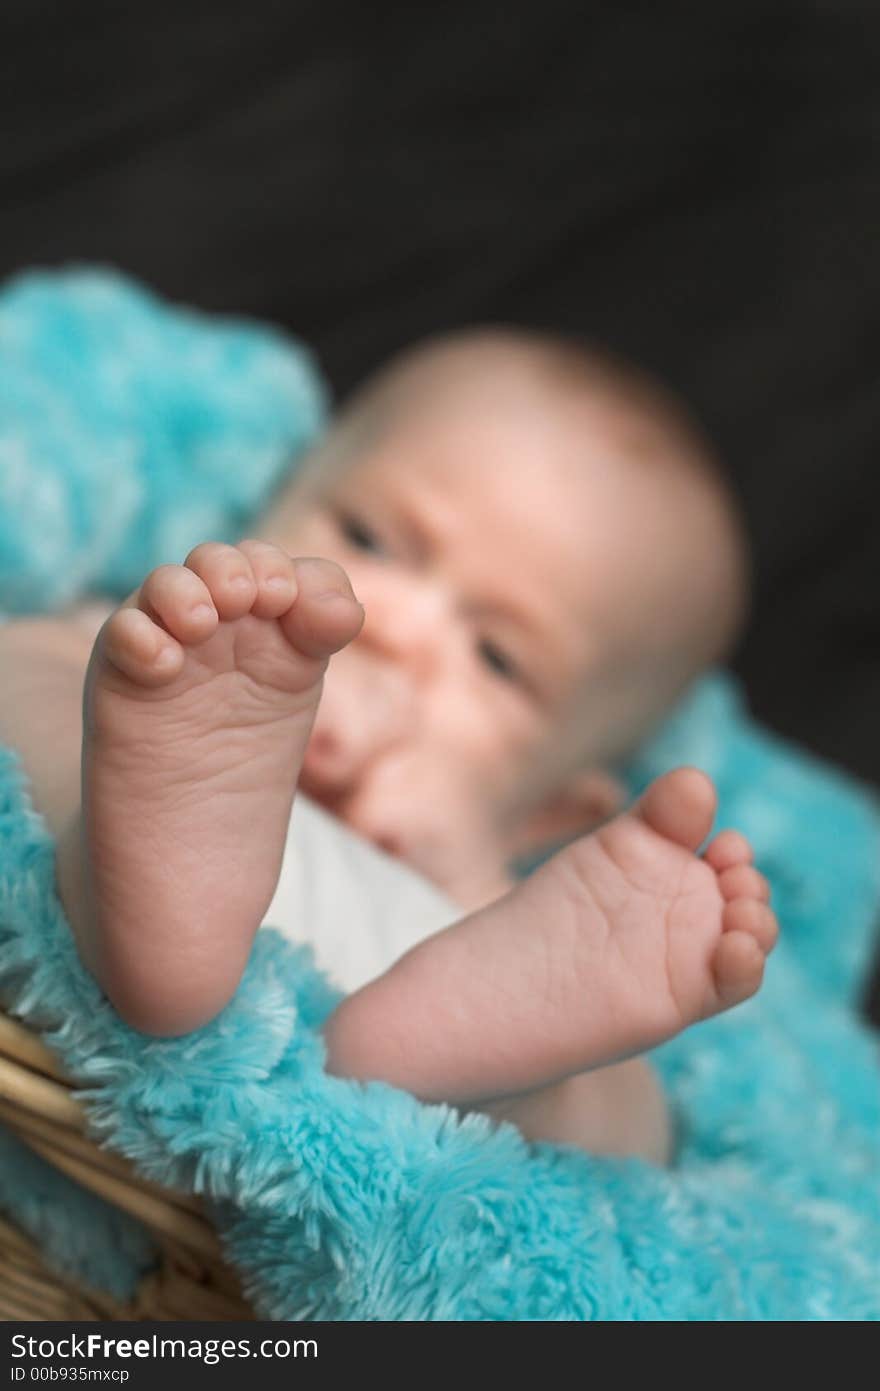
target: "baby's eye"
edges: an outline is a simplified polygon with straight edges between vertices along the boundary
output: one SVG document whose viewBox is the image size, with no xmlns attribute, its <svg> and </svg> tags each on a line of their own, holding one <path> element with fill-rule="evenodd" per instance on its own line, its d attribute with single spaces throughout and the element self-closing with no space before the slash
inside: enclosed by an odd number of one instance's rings
<svg viewBox="0 0 880 1391">
<path fill-rule="evenodd" d="M 478 641 L 478 654 L 484 665 L 503 680 L 514 682 L 519 679 L 519 670 L 512 658 L 492 640 L 483 638 Z"/>
<path fill-rule="evenodd" d="M 360 550 L 377 554 L 384 554 L 384 546 L 376 533 L 365 523 L 356 517 L 349 515 L 341 515 L 339 522 L 341 531 L 348 542 Z"/>
</svg>

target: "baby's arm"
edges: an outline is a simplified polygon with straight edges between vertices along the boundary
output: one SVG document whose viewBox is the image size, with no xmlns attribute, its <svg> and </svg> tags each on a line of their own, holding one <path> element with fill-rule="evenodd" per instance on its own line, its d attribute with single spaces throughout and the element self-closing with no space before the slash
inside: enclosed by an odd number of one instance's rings
<svg viewBox="0 0 880 1391">
<path fill-rule="evenodd" d="M 16 749 L 30 784 L 32 800 L 56 841 L 58 889 L 81 954 L 88 961 L 89 951 L 80 850 L 82 710 L 83 683 L 91 649 L 89 632 L 73 622 L 43 617 L 0 624 L 0 744 Z"/>
<path fill-rule="evenodd" d="M 51 619 L 35 619 L 0 624 L 0 743 L 17 750 L 31 785 L 33 802 L 56 838 L 66 830 L 80 807 L 80 761 L 82 734 L 82 688 L 92 642 L 72 623 Z"/>
</svg>

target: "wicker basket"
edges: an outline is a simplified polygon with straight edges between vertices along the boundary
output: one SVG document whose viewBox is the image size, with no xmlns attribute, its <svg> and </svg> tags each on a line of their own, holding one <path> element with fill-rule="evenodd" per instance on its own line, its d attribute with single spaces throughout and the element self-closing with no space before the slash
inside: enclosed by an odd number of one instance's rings
<svg viewBox="0 0 880 1391">
<path fill-rule="evenodd" d="M 50 1269 L 32 1241 L 8 1221 L 0 1219 L 0 1320 L 113 1320 L 136 1319 L 235 1320 L 255 1318 L 222 1254 L 219 1240 L 197 1199 L 163 1189 L 137 1176 L 129 1162 L 99 1147 L 87 1134 L 85 1112 L 73 1094 L 73 1087 L 51 1053 L 19 1024 L 0 1011 L 0 1123 L 19 1140 L 69 1178 L 139 1220 L 150 1230 L 161 1253 L 160 1265 L 142 1280 L 134 1299 L 124 1306 L 100 1291 L 84 1287 Z"/>
</svg>

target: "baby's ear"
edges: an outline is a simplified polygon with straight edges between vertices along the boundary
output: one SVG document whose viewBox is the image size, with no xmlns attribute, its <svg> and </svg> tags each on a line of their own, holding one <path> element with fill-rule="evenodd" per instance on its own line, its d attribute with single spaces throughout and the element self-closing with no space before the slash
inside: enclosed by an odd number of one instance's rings
<svg viewBox="0 0 880 1391">
<path fill-rule="evenodd" d="M 528 814 L 517 829 L 514 855 L 517 859 L 533 855 L 591 830 L 621 810 L 627 799 L 624 785 L 611 774 L 601 769 L 580 771 L 571 777 L 568 783 Z"/>
</svg>

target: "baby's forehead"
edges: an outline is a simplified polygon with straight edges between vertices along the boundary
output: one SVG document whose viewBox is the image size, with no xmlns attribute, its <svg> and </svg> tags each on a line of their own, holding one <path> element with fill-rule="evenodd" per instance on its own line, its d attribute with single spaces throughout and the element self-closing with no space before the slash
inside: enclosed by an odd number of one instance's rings
<svg viewBox="0 0 880 1391">
<path fill-rule="evenodd" d="M 438 475 L 447 475 L 451 485 L 473 490 L 480 483 L 482 497 L 491 501 L 493 484 L 497 490 L 525 489 L 541 482 L 554 497 L 563 489 L 573 503 L 582 505 L 593 482 L 588 465 L 592 456 L 610 459 L 626 453 L 627 443 L 620 434 L 619 412 L 603 399 L 578 399 L 531 382 L 446 380 L 441 375 L 435 387 L 423 380 L 413 392 L 399 391 L 343 421 L 336 447 L 330 449 L 328 481 L 339 488 L 366 481 L 401 487 L 437 486 Z"/>
<path fill-rule="evenodd" d="M 664 528 L 675 531 L 686 525 L 686 508 L 680 505 L 681 494 L 700 490 L 699 482 L 658 451 L 653 456 L 636 423 L 621 422 L 615 409 L 585 401 L 573 410 L 521 402 L 509 410 L 484 409 L 468 402 L 453 411 L 438 400 L 406 412 L 351 450 L 330 481 L 336 492 L 356 491 L 371 496 L 377 507 L 394 505 L 399 499 L 420 497 L 480 515 L 499 542 L 531 545 L 541 536 L 569 537 L 572 543 L 572 563 L 578 570 L 590 562 L 604 569 L 628 551 L 627 540 L 663 514 Z M 638 550 L 627 561 L 637 566 Z M 520 526 L 504 525 L 515 518 Z"/>
<path fill-rule="evenodd" d="M 355 497 L 382 514 L 415 504 L 453 521 L 458 511 L 462 525 L 446 527 L 449 538 L 473 541 L 472 529 L 463 523 L 478 520 L 495 551 L 506 551 L 510 562 L 548 544 L 559 547 L 577 584 L 609 586 L 622 565 L 638 575 L 654 548 L 681 545 L 690 514 L 680 495 L 700 486 L 658 450 L 654 458 L 636 423 L 625 420 L 615 402 L 547 398 L 487 399 L 485 390 L 469 393 L 461 389 L 432 396 L 422 394 L 349 431 L 343 443 L 323 465 L 324 487 L 337 498 Z M 538 575 L 546 587 L 561 574 L 558 566 L 545 566 Z M 567 585 L 558 586 L 562 602 Z"/>
<path fill-rule="evenodd" d="M 722 495 L 712 463 L 682 417 L 648 389 L 631 389 L 625 379 L 580 369 L 548 370 L 546 362 L 513 352 L 490 372 L 478 371 L 482 355 L 456 351 L 393 383 L 350 411 L 339 438 L 331 485 L 342 494 L 354 490 L 380 510 L 394 507 L 403 499 L 422 499 L 422 505 L 458 509 L 491 532 L 492 546 L 512 561 L 536 547 L 557 546 L 566 557 L 567 575 L 557 566 L 545 566 L 535 579 L 561 603 L 583 604 L 585 587 L 591 610 L 614 608 L 622 584 L 629 610 L 650 610 L 659 581 L 674 585 L 673 600 L 695 565 L 681 566 L 681 556 L 704 551 L 698 535 L 703 520 L 724 549 L 728 499 Z"/>
</svg>

